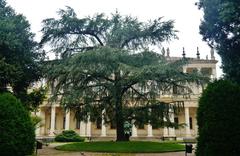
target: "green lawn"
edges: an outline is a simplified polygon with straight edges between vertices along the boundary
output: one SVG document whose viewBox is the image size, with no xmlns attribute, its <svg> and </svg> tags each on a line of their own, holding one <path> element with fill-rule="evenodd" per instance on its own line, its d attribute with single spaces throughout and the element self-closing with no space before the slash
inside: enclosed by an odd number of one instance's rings
<svg viewBox="0 0 240 156">
<path fill-rule="evenodd" d="M 166 142 L 161 142 L 163 143 L 155 142 L 138 141 L 124 142 L 112 142 L 108 141 L 110 142 L 90 142 L 72 143 L 68 144 L 59 146 L 56 147 L 57 150 L 72 151 L 79 151 L 94 152 L 98 152 L 117 153 L 156 153 L 169 152 L 184 151 L 184 145 L 178 144 L 180 143 Z"/>
</svg>

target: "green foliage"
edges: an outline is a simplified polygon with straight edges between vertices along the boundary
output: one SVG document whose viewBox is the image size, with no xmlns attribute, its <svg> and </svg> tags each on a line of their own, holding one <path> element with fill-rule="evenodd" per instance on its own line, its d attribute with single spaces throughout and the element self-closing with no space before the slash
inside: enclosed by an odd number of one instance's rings
<svg viewBox="0 0 240 156">
<path fill-rule="evenodd" d="M 3 93 L 5 94 L 0 94 L 0 119 L 1 117 L 0 124 L 0 155 L 18 156 L 29 155 L 33 152 L 35 144 L 35 130 L 32 122 L 28 113 L 24 108 L 20 101 L 18 100 L 12 95 L 8 93 Z"/>
<path fill-rule="evenodd" d="M 197 114 L 197 118 L 199 130 L 199 134 L 197 148 L 197 156 L 204 156 L 208 155 L 215 156 L 239 155 L 240 151 L 239 144 L 240 136 L 239 134 L 240 128 L 239 124 L 240 120 L 240 88 L 239 86 L 228 81 L 220 80 L 212 83 L 205 89 L 199 102 L 199 106 Z"/>
<path fill-rule="evenodd" d="M 125 121 L 124 124 L 124 133 L 130 135 L 132 134 L 132 124 L 127 121 Z"/>
<path fill-rule="evenodd" d="M 34 36 L 30 31 L 30 26 L 28 22 L 24 16 L 20 14 L 16 14 L 13 9 L 9 6 L 7 6 L 5 0 L 0 0 L 0 91 L 6 91 L 6 87 L 9 86 L 13 87 L 14 94 L 24 102 L 26 101 L 26 95 L 27 87 L 34 81 L 38 80 L 41 74 L 40 65 L 40 59 L 42 56 L 44 54 L 37 49 L 37 43 L 33 40 Z"/>
<path fill-rule="evenodd" d="M 64 131 L 60 134 L 55 137 L 55 141 L 60 142 L 83 142 L 84 140 L 84 138 L 81 138 L 75 131 L 71 130 L 66 130 Z"/>
<path fill-rule="evenodd" d="M 164 21 L 160 18 L 153 21 L 145 22 L 139 22 L 138 19 L 130 16 L 122 16 L 117 12 L 108 17 L 103 14 L 98 14 L 93 17 L 78 18 L 73 9 L 68 6 L 67 10 L 59 10 L 60 19 L 53 18 L 44 20 L 43 35 L 42 44 L 50 43 L 54 51 L 61 54 L 60 59 L 49 62 L 46 69 L 46 76 L 49 81 L 53 93 L 52 100 L 59 100 L 62 105 L 68 108 L 74 108 L 76 111 L 76 117 L 82 120 L 87 121 L 89 114 L 92 122 L 102 117 L 102 111 L 105 110 L 104 117 L 106 123 L 112 122 L 116 123 L 117 133 L 117 140 L 122 140 L 124 138 L 124 121 L 131 123 L 135 119 L 135 124 L 154 123 L 159 126 L 167 126 L 162 118 L 167 117 L 167 123 L 171 123 L 168 117 L 168 111 L 170 107 L 177 112 L 173 104 L 182 105 L 183 101 L 169 103 L 165 103 L 159 100 L 161 92 L 169 92 L 173 86 L 184 89 L 182 93 L 189 93 L 190 89 L 183 86 L 188 82 L 198 81 L 198 77 L 188 75 L 182 72 L 182 66 L 185 62 L 181 60 L 173 63 L 168 62 L 160 55 L 154 52 L 147 50 L 150 45 L 157 45 L 166 40 L 176 37 L 173 28 L 173 21 Z"/>
<path fill-rule="evenodd" d="M 173 106 L 179 105 L 180 106 L 184 103 L 181 101 L 174 101 L 171 103 L 165 103 L 159 100 L 160 92 L 169 92 L 173 86 L 176 86 L 183 89 L 183 93 L 190 91 L 190 88 L 186 87 L 185 83 L 197 81 L 199 77 L 194 77 L 186 73 L 182 72 L 182 62 L 167 63 L 165 59 L 160 55 L 156 53 L 148 51 L 145 51 L 133 54 L 124 50 L 115 49 L 107 47 L 104 47 L 93 50 L 91 50 L 77 54 L 67 59 L 51 62 L 46 72 L 50 85 L 53 89 L 53 100 L 58 100 L 64 107 L 76 109 L 76 117 L 82 120 L 87 121 L 89 114 L 93 122 L 100 116 L 101 118 L 102 110 L 104 110 L 105 122 L 116 121 L 118 126 L 120 118 L 123 126 L 123 121 L 128 121 L 131 123 L 134 119 L 136 124 L 141 123 L 141 124 L 150 122 L 160 126 L 166 126 L 163 119 L 165 116 L 169 124 L 170 121 L 168 115 L 169 108 L 173 109 L 175 113 L 179 111 Z M 120 117 L 119 117 L 117 113 L 121 113 Z M 151 108 L 151 114 L 149 111 Z"/>
<path fill-rule="evenodd" d="M 240 84 L 240 64 L 239 66 L 240 58 L 240 29 L 239 25 L 240 25 L 240 0 L 199 0 L 198 6 L 203 9 L 204 13 L 204 19 L 200 26 L 200 33 L 203 35 L 203 39 L 208 42 L 209 45 L 217 48 L 217 53 L 221 56 L 222 60 L 222 64 L 223 70 L 225 74 L 225 77 L 231 80 Z"/>
<path fill-rule="evenodd" d="M 94 15 L 93 17 L 78 18 L 76 14 L 72 8 L 69 7 L 65 10 L 61 10 L 57 13 L 60 17 L 59 19 L 51 18 L 44 20 L 43 23 L 44 25 L 42 30 L 43 36 L 41 43 L 43 44 L 48 43 L 52 46 L 54 51 L 62 54 L 62 57 L 70 56 L 72 53 L 87 50 L 101 46 L 110 46 L 108 47 L 123 49 L 123 48 L 135 50 L 144 48 L 150 45 L 158 45 L 165 40 L 169 40 L 175 37 L 175 32 L 177 32 L 173 30 L 173 21 L 164 21 L 160 18 L 147 22 L 140 22 L 136 17 L 126 16 L 121 16 L 118 12 L 114 13 L 109 17 L 106 17 L 103 13 Z"/>
<path fill-rule="evenodd" d="M 47 88 L 46 87 L 42 87 L 42 85 L 40 88 L 36 88 L 31 91 L 27 96 L 27 105 L 28 109 L 32 111 L 37 112 L 37 111 L 39 107 L 39 104 L 40 106 L 43 102 L 45 98 L 46 99 Z"/>
<path fill-rule="evenodd" d="M 35 128 L 41 127 L 43 125 L 38 125 L 42 120 L 40 117 L 36 116 L 31 116 L 31 119 L 33 124 Z"/>
<path fill-rule="evenodd" d="M 155 142 L 140 141 L 120 142 L 103 142 L 100 141 L 96 142 L 91 142 L 77 143 L 73 143 L 55 147 L 57 150 L 70 151 L 85 151 L 92 152 L 121 153 L 156 153 L 171 152 L 184 151 L 184 145 L 176 143 L 168 142 L 161 142 L 163 143 Z"/>
</svg>

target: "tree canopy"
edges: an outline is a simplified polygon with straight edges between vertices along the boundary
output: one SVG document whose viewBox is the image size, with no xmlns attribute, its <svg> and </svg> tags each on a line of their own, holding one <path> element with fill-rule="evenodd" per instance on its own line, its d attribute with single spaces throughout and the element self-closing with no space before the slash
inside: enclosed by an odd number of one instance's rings
<svg viewBox="0 0 240 156">
<path fill-rule="evenodd" d="M 76 14 L 72 8 L 68 7 L 66 10 L 61 10 L 57 13 L 60 17 L 59 19 L 51 18 L 44 20 L 43 23 L 44 25 L 42 30 L 43 34 L 42 40 L 42 44 L 46 43 L 50 43 L 54 51 L 63 55 L 61 56 L 69 55 L 75 52 L 86 50 L 101 46 L 106 46 L 123 49 L 136 50 L 144 48 L 149 47 L 149 45 L 155 45 L 159 44 L 164 41 L 169 40 L 176 36 L 175 33 L 176 32 L 173 28 L 173 21 L 164 21 L 160 18 L 144 23 L 145 22 L 140 22 L 137 18 L 129 16 L 122 16 L 117 12 L 108 17 L 103 13 L 94 15 L 93 17 L 78 18 Z"/>
<path fill-rule="evenodd" d="M 74 108 L 76 111 L 76 117 L 86 121 L 90 115 L 90 121 L 94 121 L 101 116 L 103 111 L 105 123 L 115 121 L 118 141 L 125 140 L 124 133 L 124 122 L 127 121 L 131 123 L 138 124 L 150 123 L 159 126 L 173 126 L 168 116 L 169 108 L 177 112 L 173 104 L 182 104 L 182 101 L 173 101 L 166 103 L 159 98 L 161 94 L 168 92 L 175 86 L 182 89 L 182 94 L 191 91 L 185 84 L 199 79 L 182 72 L 182 66 L 184 61 L 168 62 L 160 55 L 146 49 L 151 45 L 161 44 L 161 42 L 176 37 L 173 28 L 173 21 L 161 21 L 161 18 L 153 21 L 145 22 L 139 22 L 138 19 L 130 16 L 122 16 L 118 13 L 112 14 L 111 17 L 107 17 L 103 14 L 98 14 L 93 17 L 78 18 L 73 9 L 68 6 L 67 10 L 59 10 L 60 19 L 52 19 L 54 18 L 44 20 L 42 44 L 50 43 L 54 51 L 61 54 L 61 58 L 49 62 L 47 65 L 46 76 L 51 86 L 53 95 L 52 99 L 59 102 L 67 108 Z"/>
<path fill-rule="evenodd" d="M 16 14 L 12 8 L 6 4 L 5 0 L 0 0 L 0 91 L 6 91 L 7 86 L 11 86 L 15 95 L 20 98 L 24 101 L 26 100 L 26 94 L 27 88 L 32 82 L 37 80 L 41 74 L 40 69 L 40 59 L 43 53 L 37 50 L 37 43 L 33 40 L 34 34 L 30 32 L 30 26 L 28 22 L 24 16 L 20 14 Z"/>
<path fill-rule="evenodd" d="M 239 52 L 240 46 L 240 10 L 239 5 L 240 7 L 240 1 L 236 0 L 200 0 L 198 4 L 199 8 L 203 9 L 204 13 L 204 18 L 200 26 L 200 32 L 203 36 L 203 39 L 208 42 L 209 46 L 216 48 L 218 53 L 222 59 L 222 65 L 224 74 L 226 78 L 234 81 L 240 84 L 240 50 Z"/>
</svg>

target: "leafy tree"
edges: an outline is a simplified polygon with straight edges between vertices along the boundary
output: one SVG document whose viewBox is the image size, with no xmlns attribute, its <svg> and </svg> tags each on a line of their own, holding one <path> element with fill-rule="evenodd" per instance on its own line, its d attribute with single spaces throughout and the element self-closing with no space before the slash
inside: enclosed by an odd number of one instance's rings
<svg viewBox="0 0 240 156">
<path fill-rule="evenodd" d="M 222 63 L 223 71 L 227 79 L 232 80 L 240 84 L 240 50 L 239 52 L 240 46 L 240 8 L 239 9 L 240 4 L 240 0 L 199 0 L 198 7 L 204 10 L 204 18 L 200 26 L 200 32 L 203 36 L 203 39 L 208 42 L 211 47 L 216 47 L 218 53 L 222 59 Z"/>
<path fill-rule="evenodd" d="M 61 59 L 51 61 L 47 66 L 46 76 L 52 88 L 53 96 L 53 100 L 59 100 L 62 105 L 68 108 L 74 108 L 76 111 L 76 117 L 86 121 L 90 115 L 90 120 L 94 121 L 102 115 L 102 111 L 104 111 L 104 118 L 107 123 L 114 121 L 116 123 L 117 137 L 117 141 L 121 141 L 126 139 L 124 135 L 124 121 L 130 122 L 135 121 L 135 124 L 146 123 L 151 123 L 160 126 L 173 126 L 170 121 L 168 115 L 169 108 L 177 111 L 173 104 L 177 104 L 181 105 L 182 101 L 174 102 L 169 104 L 162 102 L 159 98 L 160 94 L 168 91 L 174 86 L 185 89 L 186 92 L 190 90 L 183 85 L 188 81 L 194 81 L 198 77 L 190 77 L 188 74 L 182 73 L 182 67 L 183 61 L 172 62 L 167 62 L 161 55 L 144 49 L 151 45 L 156 45 L 175 36 L 172 21 L 161 22 L 161 18 L 147 23 L 138 22 L 138 19 L 128 16 L 123 17 L 118 13 L 113 14 L 110 18 L 105 17 L 104 14 L 97 14 L 96 16 L 79 19 L 73 10 L 68 7 L 67 10 L 59 10 L 60 19 L 48 19 L 44 20 L 42 44 L 50 43 L 55 51 L 61 54 Z M 166 116 L 167 122 L 162 119 Z"/>
<path fill-rule="evenodd" d="M 41 87 L 33 89 L 30 93 L 27 94 L 27 101 L 26 101 L 28 109 L 35 113 L 35 115 L 38 110 L 40 104 L 41 105 L 46 97 L 47 88 L 46 87 L 42 87 L 41 85 Z"/>
<path fill-rule="evenodd" d="M 29 114 L 18 99 L 15 98 L 12 94 L 8 93 L 3 93 L 5 94 L 0 94 L 0 119 L 1 117 L 0 124 L 0 155 L 7 155 L 11 156 L 15 155 L 16 156 L 31 155 L 34 149 L 35 143 L 35 129 Z"/>
<path fill-rule="evenodd" d="M 146 23 L 139 22 L 138 19 L 130 16 L 123 17 L 117 12 L 111 16 L 111 18 L 106 17 L 104 14 L 97 14 L 92 17 L 87 17 L 79 19 L 73 9 L 69 7 L 65 10 L 61 10 L 58 12 L 60 19 L 49 18 L 43 21 L 44 26 L 42 30 L 43 34 L 41 43 L 43 44 L 49 42 L 53 49 L 56 53 L 61 53 L 62 57 L 69 56 L 73 53 L 76 52 L 92 49 L 101 46 L 107 46 L 115 48 L 133 50 L 137 50 L 149 47 L 149 45 L 155 45 L 159 44 L 164 41 L 169 40 L 173 37 L 176 37 L 175 32 L 176 32 L 173 28 L 173 21 L 162 21 L 162 17 L 157 19 Z"/>
<path fill-rule="evenodd" d="M 0 91 L 6 91 L 7 87 L 11 86 L 15 95 L 23 101 L 25 101 L 27 98 L 26 94 L 27 88 L 32 82 L 37 80 L 41 74 L 40 65 L 40 59 L 43 54 L 37 49 L 37 43 L 33 39 L 34 35 L 30 31 L 30 26 L 28 22 L 24 16 L 20 14 L 16 14 L 12 8 L 6 4 L 5 0 L 0 0 Z"/>
<path fill-rule="evenodd" d="M 199 130 L 199 134 L 196 155 L 199 156 L 204 156 L 208 155 L 215 156 L 238 155 L 240 151 L 239 146 L 239 141 L 240 137 L 239 133 L 240 129 L 239 123 L 240 119 L 240 113 L 239 115 L 240 107 L 240 88 L 239 86 L 228 81 L 220 80 L 212 83 L 208 85 L 208 86 L 204 91 L 201 97 L 199 102 L 199 106 L 197 114 L 197 118 Z"/>
</svg>

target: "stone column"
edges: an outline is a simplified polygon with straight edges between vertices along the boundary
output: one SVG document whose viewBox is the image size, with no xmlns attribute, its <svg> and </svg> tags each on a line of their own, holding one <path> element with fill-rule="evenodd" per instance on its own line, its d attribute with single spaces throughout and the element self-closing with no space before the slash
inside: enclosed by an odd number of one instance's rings
<svg viewBox="0 0 240 156">
<path fill-rule="evenodd" d="M 147 137 L 152 137 L 153 135 L 152 129 L 152 125 L 150 124 L 150 120 L 147 126 Z M 149 110 L 149 116 L 150 116 L 152 111 L 150 107 Z"/>
<path fill-rule="evenodd" d="M 70 111 L 71 113 L 70 109 L 69 109 L 65 111 L 65 130 L 69 130 L 70 128 Z"/>
<path fill-rule="evenodd" d="M 194 130 L 195 134 L 195 137 L 199 136 L 198 135 L 198 127 L 196 119 L 196 117 L 194 117 L 195 123 L 195 132 Z"/>
<path fill-rule="evenodd" d="M 41 134 L 45 135 L 46 133 L 45 129 L 46 131 L 46 122 L 45 115 L 46 107 L 42 110 L 44 111 L 40 111 L 41 122 L 41 126 L 42 125 L 44 126 L 40 127 L 40 135 L 43 135 Z M 40 107 L 40 109 L 41 109 L 41 108 Z"/>
<path fill-rule="evenodd" d="M 50 123 L 51 121 L 49 136 L 54 136 L 55 134 L 54 135 L 55 129 L 55 124 L 56 112 L 56 108 L 53 104 L 51 107 L 51 114 Z"/>
<path fill-rule="evenodd" d="M 186 133 L 186 137 L 191 137 L 190 127 L 189 118 L 189 107 L 185 107 L 185 119 L 186 127 L 185 128 L 186 132 L 184 133 Z"/>
<path fill-rule="evenodd" d="M 36 125 L 36 129 L 35 132 L 36 136 L 40 136 L 41 134 L 41 128 L 40 127 L 41 123 L 39 123 Z M 38 112 L 36 112 L 36 116 L 41 118 L 41 110 L 40 108 Z"/>
<path fill-rule="evenodd" d="M 164 126 L 163 131 L 163 137 L 168 137 L 169 136 L 168 129 L 168 128 Z M 165 117 L 164 118 L 164 122 L 166 122 L 167 121 Z"/>
<path fill-rule="evenodd" d="M 137 129 L 135 125 L 133 123 L 132 128 L 132 137 L 137 137 Z"/>
<path fill-rule="evenodd" d="M 105 110 L 102 111 L 102 115 L 101 128 L 101 136 L 104 137 L 106 136 L 106 127 L 104 119 L 104 116 Z"/>
<path fill-rule="evenodd" d="M 88 119 L 86 127 L 86 136 L 91 137 L 91 125 L 90 116 L 88 116 Z"/>
<path fill-rule="evenodd" d="M 147 137 L 152 137 L 153 135 L 152 129 L 152 125 L 149 123 L 147 126 Z"/>
<path fill-rule="evenodd" d="M 169 117 L 171 122 L 174 123 L 174 113 L 173 109 L 169 109 Z M 169 136 L 172 137 L 176 137 L 175 130 L 174 126 L 173 128 L 169 128 Z"/>
<path fill-rule="evenodd" d="M 183 67 L 183 73 L 186 73 L 187 71 L 187 67 Z"/>
<path fill-rule="evenodd" d="M 213 69 L 212 67 L 212 79 L 216 79 L 217 75 L 215 66 Z"/>
<path fill-rule="evenodd" d="M 86 123 L 83 121 L 81 121 L 80 124 L 80 136 L 81 136 L 85 137 L 86 135 Z"/>
</svg>

